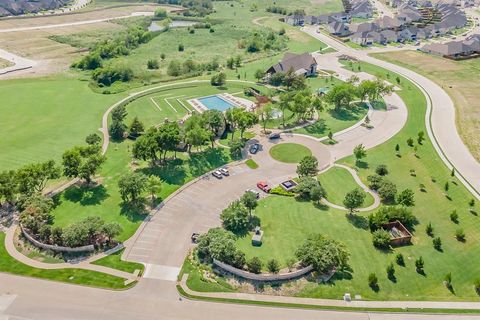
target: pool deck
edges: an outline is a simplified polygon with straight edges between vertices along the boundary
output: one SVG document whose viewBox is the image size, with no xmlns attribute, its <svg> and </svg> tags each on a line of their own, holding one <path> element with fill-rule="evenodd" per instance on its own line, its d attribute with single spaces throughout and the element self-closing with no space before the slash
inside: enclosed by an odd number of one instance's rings
<svg viewBox="0 0 480 320">
<path fill-rule="evenodd" d="M 236 97 L 228 93 L 223 93 L 215 95 L 229 103 L 234 107 L 240 107 L 244 108 L 248 111 L 252 111 L 255 110 L 256 104 L 249 100 L 242 98 Z M 203 104 L 200 100 L 207 97 L 198 97 L 200 98 L 190 99 L 186 101 L 198 112 L 202 113 L 210 109 Z"/>
</svg>

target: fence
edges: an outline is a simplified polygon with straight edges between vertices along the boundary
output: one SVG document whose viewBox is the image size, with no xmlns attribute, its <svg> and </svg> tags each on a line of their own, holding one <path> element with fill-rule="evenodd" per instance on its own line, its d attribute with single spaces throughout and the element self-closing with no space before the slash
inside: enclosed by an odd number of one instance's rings
<svg viewBox="0 0 480 320">
<path fill-rule="evenodd" d="M 282 281 L 289 280 L 300 277 L 306 274 L 311 272 L 313 270 L 313 266 L 309 266 L 292 272 L 280 274 L 256 274 L 245 271 L 224 263 L 220 261 L 214 259 L 213 262 L 214 265 L 236 276 L 250 280 L 257 281 L 269 282 L 274 281 Z"/>
<path fill-rule="evenodd" d="M 93 245 L 89 245 L 80 247 L 73 247 L 75 248 L 53 245 L 45 244 L 33 238 L 24 228 L 20 226 L 22 233 L 28 241 L 29 241 L 35 246 L 39 248 L 47 250 L 51 250 L 55 252 L 77 253 L 82 252 L 93 252 L 95 249 Z"/>
</svg>

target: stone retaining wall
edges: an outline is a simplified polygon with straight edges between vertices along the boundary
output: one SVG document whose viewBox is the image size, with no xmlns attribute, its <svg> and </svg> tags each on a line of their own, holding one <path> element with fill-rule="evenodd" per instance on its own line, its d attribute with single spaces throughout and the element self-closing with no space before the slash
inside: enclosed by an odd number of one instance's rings
<svg viewBox="0 0 480 320">
<path fill-rule="evenodd" d="M 35 246 L 39 248 L 47 250 L 51 250 L 55 252 L 77 253 L 82 252 L 93 252 L 95 249 L 93 245 L 89 245 L 85 246 L 72 248 L 73 247 L 68 247 L 53 245 L 45 244 L 33 238 L 25 229 L 20 226 L 22 233 L 28 241 L 29 241 Z"/>
<path fill-rule="evenodd" d="M 239 277 L 250 280 L 257 281 L 269 282 L 276 281 L 283 281 L 298 278 L 309 273 L 313 270 L 313 266 L 309 266 L 292 272 L 280 274 L 256 274 L 245 271 L 224 263 L 220 261 L 214 259 L 213 264 L 221 269 Z"/>
</svg>

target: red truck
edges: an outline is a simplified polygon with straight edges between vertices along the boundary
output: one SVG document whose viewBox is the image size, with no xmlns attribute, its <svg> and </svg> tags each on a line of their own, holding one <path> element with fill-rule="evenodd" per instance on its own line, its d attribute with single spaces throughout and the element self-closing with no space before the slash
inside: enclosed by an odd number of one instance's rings
<svg viewBox="0 0 480 320">
<path fill-rule="evenodd" d="M 258 182 L 257 185 L 258 188 L 266 193 L 269 193 L 271 189 L 271 187 L 266 183 L 268 182 L 260 181 L 262 182 Z"/>
</svg>

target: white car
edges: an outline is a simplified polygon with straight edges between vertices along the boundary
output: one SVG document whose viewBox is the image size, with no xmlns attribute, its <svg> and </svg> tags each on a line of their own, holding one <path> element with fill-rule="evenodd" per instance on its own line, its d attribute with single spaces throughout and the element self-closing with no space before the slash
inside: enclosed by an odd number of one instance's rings
<svg viewBox="0 0 480 320">
<path fill-rule="evenodd" d="M 213 172 L 212 171 L 212 175 L 218 179 L 222 179 L 223 177 L 222 173 L 218 170 L 217 170 Z"/>
<path fill-rule="evenodd" d="M 220 168 L 219 171 L 220 171 L 222 175 L 227 176 L 229 176 L 229 172 L 227 168 Z"/>
<path fill-rule="evenodd" d="M 253 189 L 249 189 L 247 190 L 246 191 L 246 192 L 250 192 L 255 194 L 257 199 L 259 199 L 260 195 L 260 194 L 257 190 Z"/>
</svg>

